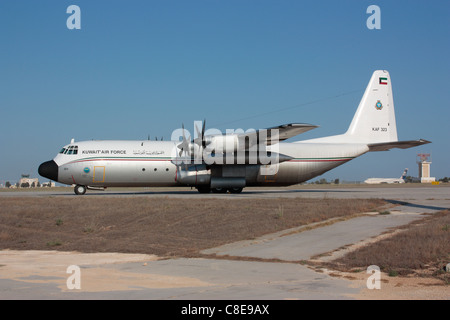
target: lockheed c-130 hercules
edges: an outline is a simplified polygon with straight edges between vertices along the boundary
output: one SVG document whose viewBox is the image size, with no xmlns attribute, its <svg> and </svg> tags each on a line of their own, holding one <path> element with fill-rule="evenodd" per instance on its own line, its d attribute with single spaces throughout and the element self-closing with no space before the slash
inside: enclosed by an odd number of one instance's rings
<svg viewBox="0 0 450 320">
<path fill-rule="evenodd" d="M 166 141 L 90 141 L 72 142 L 61 149 L 54 159 L 43 163 L 39 167 L 38 172 L 42 176 L 63 184 L 74 185 L 74 192 L 80 195 L 85 193 L 87 189 L 103 189 L 109 187 L 149 187 L 188 186 L 195 187 L 200 193 L 219 192 L 240 193 L 246 186 L 284 186 L 302 183 L 368 152 L 375 151 L 385 151 L 395 148 L 404 149 L 430 143 L 426 139 L 398 141 L 390 75 L 387 71 L 377 70 L 373 74 L 347 131 L 343 134 L 289 143 L 282 141 L 318 127 L 314 125 L 299 123 L 293 123 L 260 130 L 241 132 L 207 134 L 204 121 L 200 131 L 195 125 L 197 137 L 187 139 L 184 127 L 179 131 L 178 140 Z"/>
</svg>

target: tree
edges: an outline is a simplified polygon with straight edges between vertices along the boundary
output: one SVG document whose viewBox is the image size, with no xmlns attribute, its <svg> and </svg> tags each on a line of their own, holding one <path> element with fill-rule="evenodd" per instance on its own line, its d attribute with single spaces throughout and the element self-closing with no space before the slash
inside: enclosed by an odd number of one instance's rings
<svg viewBox="0 0 450 320">
<path fill-rule="evenodd" d="M 11 186 L 11 183 L 8 181 L 5 182 L 5 187 L 8 188 L 12 187 Z"/>
</svg>

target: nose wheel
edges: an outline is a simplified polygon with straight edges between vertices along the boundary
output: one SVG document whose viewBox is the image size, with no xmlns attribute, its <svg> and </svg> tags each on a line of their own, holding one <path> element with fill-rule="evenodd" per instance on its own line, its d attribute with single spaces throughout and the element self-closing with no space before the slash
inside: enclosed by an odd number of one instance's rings
<svg viewBox="0 0 450 320">
<path fill-rule="evenodd" d="M 86 186 L 80 185 L 76 185 L 74 188 L 74 190 L 75 194 L 79 195 L 83 195 L 85 194 L 87 189 Z"/>
</svg>

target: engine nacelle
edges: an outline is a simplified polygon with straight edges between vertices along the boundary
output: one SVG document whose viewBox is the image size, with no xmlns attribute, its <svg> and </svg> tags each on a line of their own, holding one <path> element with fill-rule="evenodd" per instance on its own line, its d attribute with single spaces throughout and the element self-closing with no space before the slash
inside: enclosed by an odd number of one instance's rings
<svg viewBox="0 0 450 320">
<path fill-rule="evenodd" d="M 194 186 L 197 185 L 208 185 L 211 180 L 211 170 L 206 169 L 206 165 L 194 165 L 186 167 L 182 166 L 178 166 L 177 171 L 176 181 L 182 184 Z"/>
<path fill-rule="evenodd" d="M 213 151 L 216 153 L 231 153 L 235 152 L 239 150 L 244 150 L 244 146 L 240 145 L 240 142 L 237 134 L 230 134 L 226 135 L 220 135 L 206 136 L 205 139 L 206 144 L 209 151 Z"/>
<path fill-rule="evenodd" d="M 211 188 L 244 188 L 246 185 L 246 181 L 245 177 L 212 177 L 211 180 Z"/>
</svg>

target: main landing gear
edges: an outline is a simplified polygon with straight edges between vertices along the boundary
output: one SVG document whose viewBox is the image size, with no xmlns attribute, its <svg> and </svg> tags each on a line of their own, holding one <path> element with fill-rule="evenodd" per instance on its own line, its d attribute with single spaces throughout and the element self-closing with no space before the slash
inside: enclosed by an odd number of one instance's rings
<svg viewBox="0 0 450 320">
<path fill-rule="evenodd" d="M 208 186 L 199 186 L 195 188 L 197 189 L 199 193 L 211 193 L 209 192 L 218 193 L 225 193 L 229 192 L 233 194 L 237 194 L 242 192 L 243 188 L 241 187 L 223 188 L 211 188 Z"/>
</svg>

